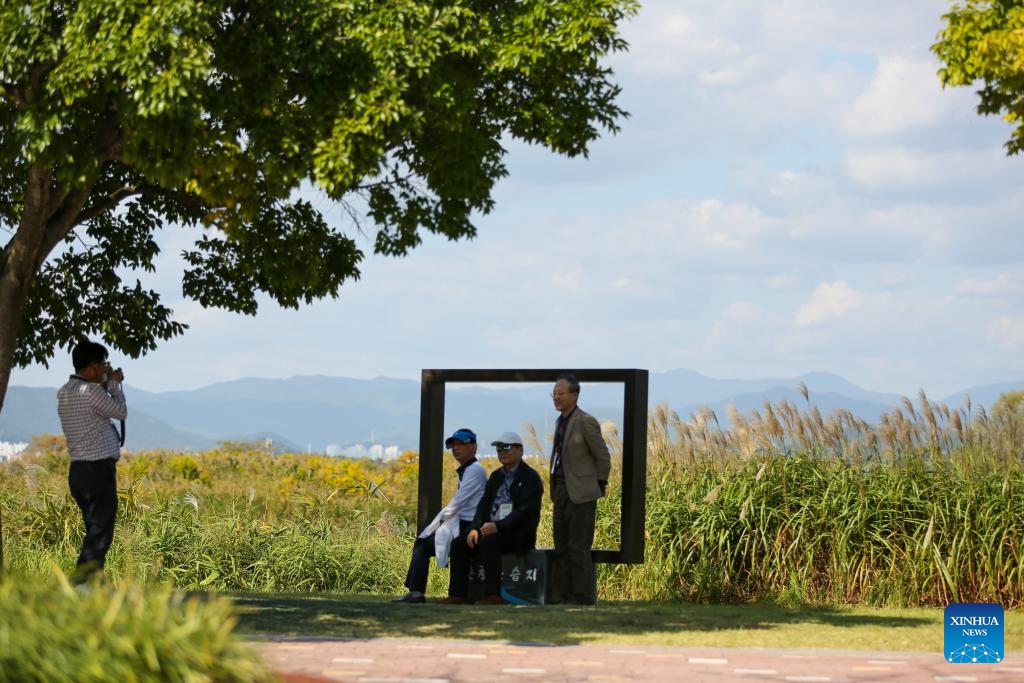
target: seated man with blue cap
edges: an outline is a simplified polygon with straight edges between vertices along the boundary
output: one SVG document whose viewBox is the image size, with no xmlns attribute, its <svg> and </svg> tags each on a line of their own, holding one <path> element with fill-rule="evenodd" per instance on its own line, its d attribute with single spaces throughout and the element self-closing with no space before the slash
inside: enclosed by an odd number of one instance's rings
<svg viewBox="0 0 1024 683">
<path fill-rule="evenodd" d="M 468 574 L 468 559 L 465 553 L 452 552 L 453 544 L 465 546 L 465 539 L 484 491 L 487 478 L 486 471 L 476 458 L 477 446 L 477 435 L 469 428 L 459 428 L 445 442 L 445 446 L 450 449 L 459 466 L 456 471 L 459 478 L 459 483 L 453 498 L 423 530 L 415 542 L 405 584 L 409 592 L 393 601 L 400 603 L 424 603 L 428 577 L 430 556 L 437 556 L 437 566 L 444 568 L 451 561 L 448 597 L 437 601 L 443 604 L 462 604 L 467 602 Z"/>
</svg>

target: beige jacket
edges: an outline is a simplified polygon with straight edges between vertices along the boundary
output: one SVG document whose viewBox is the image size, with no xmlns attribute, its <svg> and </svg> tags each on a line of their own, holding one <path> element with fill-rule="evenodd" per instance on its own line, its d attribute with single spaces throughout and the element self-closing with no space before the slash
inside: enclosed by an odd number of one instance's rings
<svg viewBox="0 0 1024 683">
<path fill-rule="evenodd" d="M 603 495 L 597 481 L 607 481 L 610 473 L 610 454 L 601 434 L 601 429 L 597 419 L 577 407 L 569 417 L 563 440 L 562 455 L 562 471 L 570 500 L 577 504 L 597 500 Z M 554 465 L 553 451 L 550 465 Z"/>
</svg>

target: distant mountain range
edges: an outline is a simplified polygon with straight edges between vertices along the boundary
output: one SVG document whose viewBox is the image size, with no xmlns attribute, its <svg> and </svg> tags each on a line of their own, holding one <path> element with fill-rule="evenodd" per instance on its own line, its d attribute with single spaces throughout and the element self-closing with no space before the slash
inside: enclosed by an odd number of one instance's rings
<svg viewBox="0 0 1024 683">
<path fill-rule="evenodd" d="M 400 449 L 418 449 L 420 382 L 380 377 L 371 380 L 318 376 L 301 376 L 288 379 L 242 379 L 193 390 L 153 393 L 127 386 L 129 409 L 126 446 L 131 449 L 206 450 L 228 440 L 263 441 L 269 438 L 277 449 L 295 452 L 339 452 L 359 444 L 397 445 Z M 832 373 L 810 373 L 798 377 L 743 380 L 717 380 L 686 369 L 650 374 L 649 399 L 652 406 L 663 401 L 684 418 L 704 406 L 713 409 L 724 427 L 727 423 L 727 406 L 732 402 L 742 414 L 786 398 L 802 407 L 806 404 L 797 387 L 806 383 L 812 403 L 824 414 L 841 407 L 872 423 L 902 401 L 902 396 L 863 389 Z M 556 414 L 551 405 L 549 383 L 488 387 L 450 385 L 446 397 L 446 433 L 465 425 L 475 430 L 484 444 L 510 429 L 524 435 L 527 422 L 542 436 L 551 431 Z M 11 386 L 8 390 L 0 419 L 0 441 L 27 441 L 36 435 L 61 433 L 55 402 L 56 389 Z M 621 424 L 622 386 L 614 384 L 584 384 L 579 405 L 597 416 Z M 941 399 L 928 399 L 954 407 L 961 407 L 968 394 L 973 404 L 989 407 L 1004 392 L 1024 389 L 1024 380 L 968 388 Z"/>
</svg>

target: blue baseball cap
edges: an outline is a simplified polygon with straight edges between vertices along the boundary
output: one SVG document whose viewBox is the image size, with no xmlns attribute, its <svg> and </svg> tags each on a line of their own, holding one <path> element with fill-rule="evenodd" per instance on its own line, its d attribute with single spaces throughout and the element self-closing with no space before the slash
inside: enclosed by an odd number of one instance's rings
<svg viewBox="0 0 1024 683">
<path fill-rule="evenodd" d="M 476 434 L 471 430 L 467 428 L 460 428 L 453 433 L 450 437 L 446 439 L 445 444 L 446 447 L 450 447 L 453 442 L 458 441 L 464 443 L 476 443 L 477 439 Z"/>
</svg>

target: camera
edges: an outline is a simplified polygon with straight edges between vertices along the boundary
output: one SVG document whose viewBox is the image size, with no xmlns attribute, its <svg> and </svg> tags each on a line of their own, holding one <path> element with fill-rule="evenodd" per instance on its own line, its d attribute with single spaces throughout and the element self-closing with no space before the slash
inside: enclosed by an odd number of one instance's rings
<svg viewBox="0 0 1024 683">
<path fill-rule="evenodd" d="M 105 387 L 111 379 L 115 379 L 119 382 L 123 381 L 123 373 L 121 368 L 113 368 L 111 364 L 108 361 L 105 366 L 102 378 L 102 382 Z"/>
</svg>

